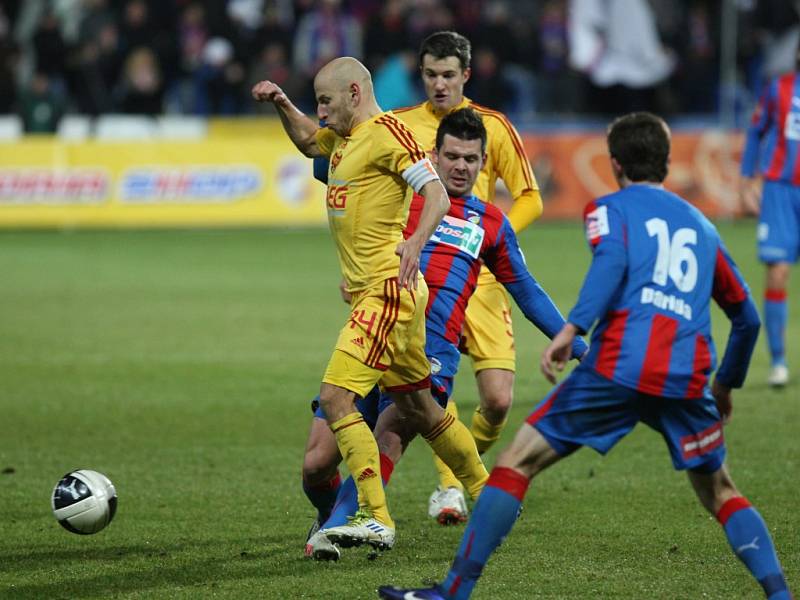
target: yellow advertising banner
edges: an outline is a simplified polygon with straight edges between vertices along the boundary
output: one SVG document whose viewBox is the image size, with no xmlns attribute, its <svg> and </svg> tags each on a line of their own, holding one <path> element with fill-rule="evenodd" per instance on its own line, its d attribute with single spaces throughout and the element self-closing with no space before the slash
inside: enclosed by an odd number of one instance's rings
<svg viewBox="0 0 800 600">
<path fill-rule="evenodd" d="M 187 142 L 162 141 L 117 143 L 94 141 L 67 143 L 52 138 L 44 139 L 27 138 L 18 142 L 0 145 L 0 227 L 124 227 L 317 225 L 326 223 L 324 187 L 313 179 L 311 161 L 300 154 L 282 133 L 261 138 L 213 136 L 206 140 Z"/>
<path fill-rule="evenodd" d="M 93 141 L 70 143 L 51 138 L 26 138 L 18 142 L 0 144 L 0 228 L 24 228 L 242 226 L 284 225 L 288 226 L 325 225 L 324 187 L 312 177 L 312 163 L 294 148 L 276 119 L 211 120 L 207 139 L 196 141 L 101 142 Z M 609 165 L 604 134 L 597 132 L 556 132 L 523 136 L 524 144 L 541 189 L 545 205 L 543 219 L 580 219 L 586 202 L 616 189 Z M 710 217 L 735 216 L 739 158 L 743 135 L 709 130 L 673 132 L 670 174 L 665 185 L 689 200 Z M 497 202 L 506 206 L 501 194 Z"/>
</svg>

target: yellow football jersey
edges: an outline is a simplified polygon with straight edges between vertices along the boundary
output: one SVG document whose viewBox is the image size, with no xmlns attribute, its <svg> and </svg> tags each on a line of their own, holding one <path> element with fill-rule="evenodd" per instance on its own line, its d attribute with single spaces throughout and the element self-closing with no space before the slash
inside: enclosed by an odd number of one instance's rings
<svg viewBox="0 0 800 600">
<path fill-rule="evenodd" d="M 330 158 L 326 199 L 329 223 L 336 245 L 342 271 L 349 291 L 359 291 L 386 279 L 398 275 L 399 257 L 395 255 L 396 246 L 403 240 L 402 232 L 408 215 L 410 196 L 407 192 L 409 185 L 401 174 L 425 158 L 425 152 L 405 124 L 390 112 L 384 112 L 357 125 L 345 139 L 325 127 L 317 131 L 316 140 L 318 148 Z"/>
<path fill-rule="evenodd" d="M 527 191 L 538 190 L 538 186 L 526 155 L 519 135 L 513 126 L 503 114 L 474 103 L 465 97 L 460 104 L 454 107 L 452 111 L 468 107 L 473 109 L 481 116 L 487 132 L 487 160 L 480 173 L 472 192 L 475 196 L 491 204 L 495 197 L 495 188 L 498 177 L 504 181 L 513 199 L 517 199 Z M 436 134 L 441 118 L 445 115 L 436 115 L 430 102 L 426 101 L 416 106 L 394 110 L 414 133 L 428 153 L 435 147 Z M 530 219 L 537 217 L 541 210 L 540 206 L 537 214 Z"/>
</svg>

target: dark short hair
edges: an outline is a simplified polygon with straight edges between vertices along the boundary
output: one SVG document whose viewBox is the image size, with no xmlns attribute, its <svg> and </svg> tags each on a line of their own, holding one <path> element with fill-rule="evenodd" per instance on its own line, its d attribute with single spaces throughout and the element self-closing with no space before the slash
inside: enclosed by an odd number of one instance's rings
<svg viewBox="0 0 800 600">
<path fill-rule="evenodd" d="M 469 140 L 480 139 L 481 143 L 481 153 L 485 153 L 487 141 L 487 133 L 480 115 L 470 108 L 463 108 L 449 113 L 442 119 L 438 127 L 436 137 L 436 151 L 440 149 L 443 143 L 445 135 L 450 135 L 462 140 Z"/>
<path fill-rule="evenodd" d="M 608 128 L 607 139 L 609 153 L 620 165 L 625 176 L 632 182 L 646 181 L 661 182 L 667 177 L 670 148 L 670 138 L 667 126 L 663 119 L 649 112 L 634 112 L 615 119 Z"/>
<path fill-rule="evenodd" d="M 422 66 L 424 55 L 429 54 L 438 60 L 454 56 L 458 59 L 462 70 L 469 68 L 471 61 L 471 45 L 468 39 L 459 33 L 452 31 L 439 31 L 428 36 L 422 43 L 419 52 L 418 58 L 420 67 Z"/>
</svg>

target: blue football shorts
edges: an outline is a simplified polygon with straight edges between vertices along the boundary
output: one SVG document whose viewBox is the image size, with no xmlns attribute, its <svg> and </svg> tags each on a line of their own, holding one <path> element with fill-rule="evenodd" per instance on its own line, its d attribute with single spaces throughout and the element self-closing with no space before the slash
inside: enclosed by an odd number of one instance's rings
<svg viewBox="0 0 800 600">
<path fill-rule="evenodd" d="M 526 421 L 538 430 L 560 456 L 566 456 L 583 446 L 589 446 L 604 455 L 640 421 L 662 434 L 676 470 L 688 469 L 703 473 L 713 473 L 723 465 L 726 452 L 720 415 L 713 398 L 707 389 L 705 397 L 691 399 L 669 398 L 648 395 L 618 384 L 581 365 L 547 395 L 535 408 Z"/>
<path fill-rule="evenodd" d="M 800 255 L 800 186 L 795 186 L 784 182 L 764 181 L 763 185 L 760 217 L 757 232 L 759 260 L 764 263 L 785 262 L 795 263 Z"/>
</svg>

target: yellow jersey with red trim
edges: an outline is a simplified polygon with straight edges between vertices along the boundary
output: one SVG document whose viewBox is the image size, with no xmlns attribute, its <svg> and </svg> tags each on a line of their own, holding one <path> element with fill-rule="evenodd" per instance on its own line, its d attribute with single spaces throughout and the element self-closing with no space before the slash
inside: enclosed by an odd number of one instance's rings
<svg viewBox="0 0 800 600">
<path fill-rule="evenodd" d="M 355 126 L 347 137 L 341 137 L 325 127 L 316 132 L 316 142 L 320 151 L 329 157 L 328 185 L 326 199 L 329 224 L 336 246 L 343 276 L 349 292 L 363 290 L 399 273 L 399 258 L 395 253 L 396 246 L 403 240 L 402 232 L 407 219 L 411 194 L 407 193 L 409 185 L 418 190 L 428 181 L 438 179 L 422 147 L 406 125 L 391 112 L 387 110 Z"/>
<path fill-rule="evenodd" d="M 469 107 L 476 111 L 482 118 L 487 134 L 487 160 L 477 178 L 472 193 L 482 200 L 493 204 L 497 178 L 503 180 L 511 195 L 515 200 L 536 191 L 537 206 L 530 206 L 530 214 L 511 221 L 517 231 L 542 214 L 541 200 L 538 196 L 538 185 L 525 152 L 521 138 L 515 128 L 504 114 L 474 103 L 465 97 L 461 103 L 452 108 L 451 111 Z M 436 133 L 440 122 L 446 113 L 436 113 L 428 100 L 418 105 L 394 110 L 412 130 L 428 153 L 435 148 Z"/>
</svg>

